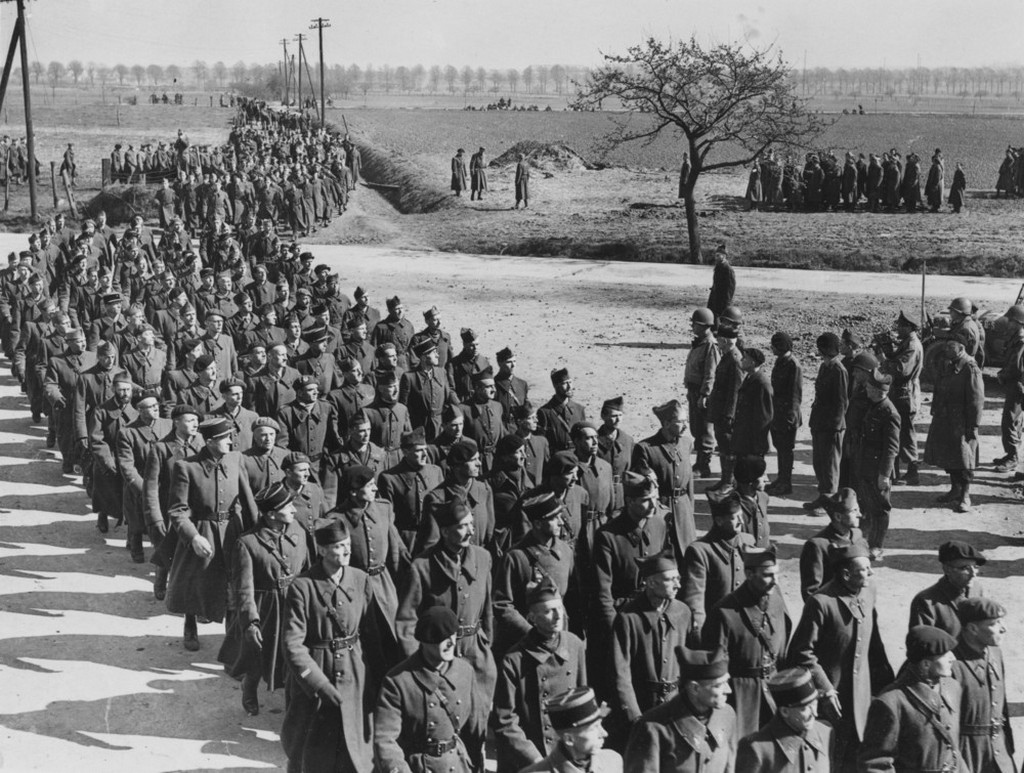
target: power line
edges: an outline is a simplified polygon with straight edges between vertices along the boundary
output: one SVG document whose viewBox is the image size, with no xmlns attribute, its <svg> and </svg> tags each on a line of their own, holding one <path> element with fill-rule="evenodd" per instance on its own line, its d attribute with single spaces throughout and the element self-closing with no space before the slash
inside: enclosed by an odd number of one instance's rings
<svg viewBox="0 0 1024 773">
<path fill-rule="evenodd" d="M 319 66 L 320 94 L 321 110 L 320 108 L 321 125 L 325 127 L 326 121 L 324 88 L 324 61 L 323 38 L 323 29 L 331 27 L 329 19 L 319 17 L 311 21 L 309 29 L 318 29 L 319 51 Z"/>
</svg>

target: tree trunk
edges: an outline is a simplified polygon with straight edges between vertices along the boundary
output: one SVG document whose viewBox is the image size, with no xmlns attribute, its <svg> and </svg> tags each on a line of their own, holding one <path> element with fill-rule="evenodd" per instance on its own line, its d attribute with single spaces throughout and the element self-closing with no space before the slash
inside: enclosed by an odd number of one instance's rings
<svg viewBox="0 0 1024 773">
<path fill-rule="evenodd" d="M 703 263 L 701 248 L 700 226 L 696 209 L 696 205 L 693 193 L 693 185 L 687 185 L 684 189 L 684 200 L 689 246 L 689 262 L 698 265 Z"/>
</svg>

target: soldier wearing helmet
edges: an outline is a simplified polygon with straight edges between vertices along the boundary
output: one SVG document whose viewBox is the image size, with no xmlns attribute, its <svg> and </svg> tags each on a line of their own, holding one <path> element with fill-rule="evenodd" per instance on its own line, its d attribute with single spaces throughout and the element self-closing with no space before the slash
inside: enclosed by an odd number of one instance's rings
<svg viewBox="0 0 1024 773">
<path fill-rule="evenodd" d="M 1021 440 L 1021 420 L 1024 415 L 1024 306 L 1016 305 L 1008 310 L 1005 317 L 1009 324 L 1010 331 L 1006 345 L 1006 353 L 1005 364 L 998 374 L 999 381 L 1007 387 L 1001 422 L 1001 434 L 1004 456 L 993 461 L 998 472 L 1008 472 L 1017 469 L 1018 451 Z M 1024 474 L 1018 472 L 1014 479 L 1024 478 Z"/>
<path fill-rule="evenodd" d="M 726 244 L 721 244 L 715 249 L 714 260 L 713 279 L 707 305 L 716 318 L 720 318 L 725 310 L 732 304 L 736 286 L 735 273 L 728 260 Z"/>
<path fill-rule="evenodd" d="M 695 475 L 704 478 L 711 477 L 710 460 L 714 445 L 710 424 L 707 417 L 707 401 L 714 384 L 715 372 L 721 357 L 714 338 L 715 316 L 708 308 L 696 309 L 691 318 L 691 327 L 694 337 L 684 370 L 684 380 L 686 389 L 690 427 L 697 455 L 693 470 Z"/>
<path fill-rule="evenodd" d="M 981 350 L 983 335 L 979 323 L 973 318 L 974 305 L 971 300 L 965 297 L 958 297 L 951 302 L 948 308 L 950 316 L 950 336 L 963 341 L 967 354 L 978 362 L 979 366 L 983 366 L 984 360 L 984 354 Z"/>
</svg>

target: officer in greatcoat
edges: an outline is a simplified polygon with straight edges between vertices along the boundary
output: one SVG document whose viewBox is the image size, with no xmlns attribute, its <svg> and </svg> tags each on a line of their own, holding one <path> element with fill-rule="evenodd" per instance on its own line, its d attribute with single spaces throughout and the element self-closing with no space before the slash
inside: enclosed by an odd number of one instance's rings
<svg viewBox="0 0 1024 773">
<path fill-rule="evenodd" d="M 651 471 L 657 486 L 660 503 L 669 510 L 666 518 L 669 526 L 670 536 L 677 561 L 681 561 L 685 550 L 697 537 L 694 515 L 694 479 L 690 461 L 692 446 L 690 438 L 685 435 L 686 417 L 684 409 L 679 400 L 674 399 L 652 409 L 661 426 L 657 433 L 636 443 L 630 468 L 635 471 L 643 469 Z"/>
<path fill-rule="evenodd" d="M 855 492 L 849 488 L 842 488 L 830 499 L 827 509 L 830 523 L 803 544 L 800 557 L 800 572 L 801 594 L 804 602 L 833 578 L 833 566 L 829 560 L 829 550 L 832 545 L 850 544 L 854 542 L 866 542 L 859 527 L 861 515 Z"/>
<path fill-rule="evenodd" d="M 259 713 L 258 689 L 261 678 L 271 691 L 284 686 L 287 670 L 283 643 L 287 591 L 295 577 L 309 568 L 310 561 L 305 532 L 296 522 L 292 493 L 278 481 L 253 495 L 261 516 L 253 529 L 242 534 L 237 540 L 231 578 L 237 609 L 236 625 L 242 633 L 242 644 L 235 670 L 242 672 L 242 706 L 251 717 Z"/>
<path fill-rule="evenodd" d="M 935 583 L 916 594 L 910 604 L 909 626 L 930 625 L 946 631 L 956 638 L 960 632 L 959 606 L 969 597 L 985 595 L 977 579 L 988 560 L 983 552 L 960 540 L 951 540 L 939 545 L 938 558 L 943 574 Z"/>
<path fill-rule="evenodd" d="M 608 462 L 612 468 L 613 497 L 612 508 L 616 513 L 624 506 L 623 476 L 631 464 L 635 442 L 634 438 L 620 426 L 624 411 L 624 399 L 620 396 L 603 402 L 601 413 L 602 424 L 598 429 L 598 456 Z"/>
<path fill-rule="evenodd" d="M 888 530 L 891 507 L 891 484 L 900 447 L 900 415 L 888 397 L 893 378 L 876 369 L 869 376 L 865 384 L 865 394 L 870 404 L 860 421 L 859 436 L 851 470 L 865 524 L 865 531 L 872 560 L 882 560 L 884 541 Z"/>
<path fill-rule="evenodd" d="M 511 348 L 506 347 L 496 353 L 496 358 L 499 368 L 495 376 L 495 399 L 502 405 L 502 416 L 507 432 L 514 432 L 516 423 L 512 416 L 512 409 L 523 404 L 528 400 L 529 390 L 529 384 L 523 379 L 514 375 L 517 359 Z"/>
<path fill-rule="evenodd" d="M 412 552 L 414 556 L 423 555 L 440 540 L 439 526 L 434 515 L 435 511 L 453 502 L 463 502 L 469 507 L 474 517 L 474 528 L 470 538 L 471 544 L 491 549 L 493 542 L 495 523 L 492 491 L 489 485 L 481 478 L 481 458 L 475 441 L 465 438 L 452 445 L 447 458 L 447 471 L 443 484 L 429 493 L 423 502 L 427 517 L 423 519 Z"/>
<path fill-rule="evenodd" d="M 439 351 L 435 342 L 428 338 L 413 345 L 413 350 L 417 360 L 416 369 L 403 373 L 399 390 L 399 399 L 408 409 L 410 422 L 413 428 L 423 428 L 427 441 L 433 441 L 440 433 L 443 422 L 442 416 L 445 406 L 451 404 L 457 400 L 454 392 L 450 390 L 446 373 L 439 363 Z"/>
<path fill-rule="evenodd" d="M 225 419 L 214 419 L 203 423 L 200 428 L 205 445 L 199 453 L 176 462 L 172 470 L 168 514 L 178 537 L 171 567 L 166 599 L 168 611 L 185 615 L 184 644 L 189 651 L 199 650 L 197 617 L 217 622 L 223 621 L 227 611 L 229 562 L 233 556 L 234 545 L 226 542 L 229 523 L 235 520 L 237 529 L 244 530 L 254 525 L 257 510 L 247 476 L 242 466 L 240 453 L 231 451 L 231 426 Z"/>
<path fill-rule="evenodd" d="M 396 528 L 406 551 L 413 550 L 416 535 L 421 526 L 425 513 L 424 505 L 427 494 L 443 484 L 443 474 L 439 466 L 427 462 L 427 441 L 423 428 L 418 428 L 402 436 L 402 459 L 398 464 L 379 473 L 377 481 L 379 497 L 391 503 Z"/>
<path fill-rule="evenodd" d="M 322 773 L 370 770 L 373 764 L 373 709 L 384 664 L 379 661 L 372 593 L 366 573 L 349 565 L 352 540 L 342 520 L 318 522 L 314 535 L 320 560 L 292 582 L 287 592 L 283 641 L 288 669 L 286 688 L 286 711 L 281 731 L 281 741 L 287 755 L 289 773 Z"/>
<path fill-rule="evenodd" d="M 538 431 L 546 437 L 552 453 L 572 449 L 571 427 L 578 422 L 587 421 L 584 407 L 572 399 L 574 393 L 572 379 L 567 368 L 559 368 L 551 370 L 550 377 L 554 392 L 550 400 L 538 409 Z"/>
<path fill-rule="evenodd" d="M 788 495 L 792 493 L 792 473 L 797 429 L 802 425 L 801 403 L 802 399 L 802 369 L 792 350 L 792 339 L 786 332 L 778 331 L 771 338 L 771 348 L 776 357 L 771 374 L 773 407 L 770 434 L 777 454 L 778 474 L 775 480 L 765 488 L 769 494 Z"/>
</svg>

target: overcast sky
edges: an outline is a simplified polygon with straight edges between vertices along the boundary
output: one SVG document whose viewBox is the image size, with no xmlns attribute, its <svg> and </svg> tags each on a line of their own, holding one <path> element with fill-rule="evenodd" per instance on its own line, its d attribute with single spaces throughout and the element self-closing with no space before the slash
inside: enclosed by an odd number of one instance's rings
<svg viewBox="0 0 1024 773">
<path fill-rule="evenodd" d="M 255 63 L 276 62 L 282 38 L 305 32 L 312 17 L 330 17 L 332 28 L 324 32 L 327 63 L 459 65 L 505 68 L 539 64 L 594 65 L 600 61 L 600 51 L 617 52 L 647 37 L 680 38 L 695 34 L 702 43 L 744 38 L 759 46 L 775 43 L 793 66 L 806 66 L 847 67 L 971 66 L 1016 64 L 1024 60 L 1019 41 L 1024 30 L 1024 0 L 860 0 L 850 3 L 827 0 L 335 0 L 29 0 L 29 60 L 140 64 L 188 64 L 195 60 Z M 0 31 L 6 47 L 14 16 L 14 3 L 1 3 Z"/>
</svg>

